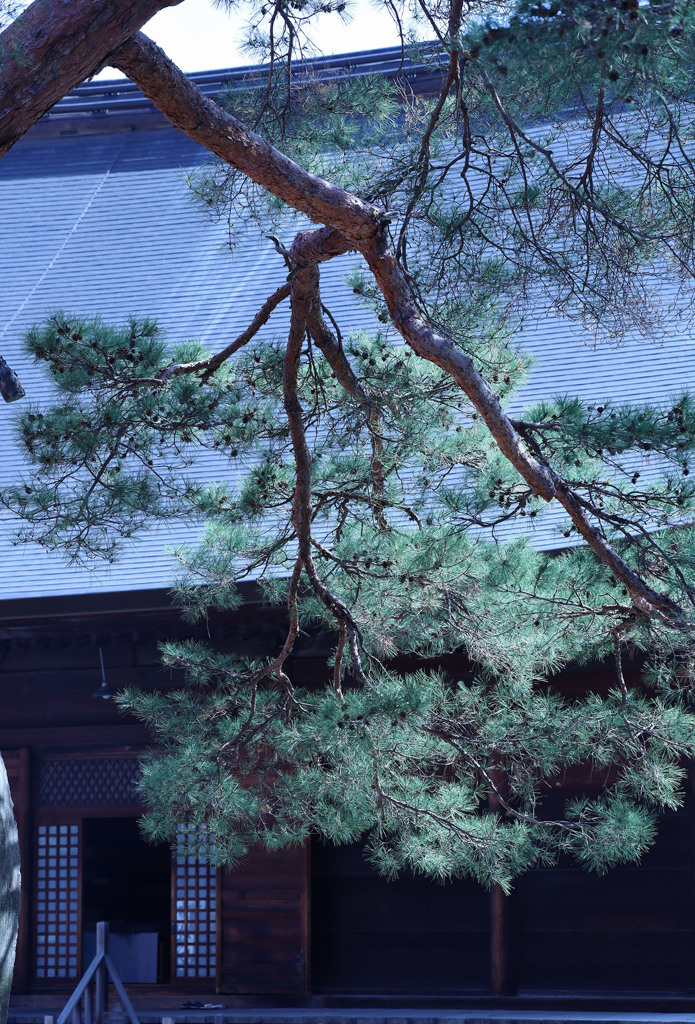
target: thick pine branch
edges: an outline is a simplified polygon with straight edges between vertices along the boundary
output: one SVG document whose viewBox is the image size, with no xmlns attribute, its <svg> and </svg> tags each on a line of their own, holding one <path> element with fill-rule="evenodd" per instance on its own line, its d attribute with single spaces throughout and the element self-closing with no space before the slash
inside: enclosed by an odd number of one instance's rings
<svg viewBox="0 0 695 1024">
<path fill-rule="evenodd" d="M 204 95 L 146 35 L 139 33 L 112 56 L 111 63 L 131 79 L 175 127 L 237 169 L 254 182 L 315 221 L 339 228 L 352 241 L 374 235 L 380 213 L 379 209 L 338 187 L 306 171 Z"/>
<path fill-rule="evenodd" d="M 284 405 L 288 420 L 295 462 L 296 480 L 292 509 L 292 520 L 297 540 L 300 559 L 313 590 L 335 620 L 340 632 L 340 657 L 345 634 L 350 647 L 355 674 L 362 682 L 365 678 L 358 649 L 357 627 L 351 614 L 344 602 L 329 590 L 319 576 L 314 563 L 311 549 L 312 499 L 312 477 L 311 456 L 306 440 L 302 409 L 297 390 L 301 352 L 312 310 L 320 306 L 318 269 L 315 265 L 293 270 L 291 300 L 292 314 L 284 365 L 283 382 Z"/>
<path fill-rule="evenodd" d="M 0 60 L 2 64 L 0 83 L 0 156 L 4 155 L 27 131 L 63 97 L 106 64 L 111 54 L 142 27 L 158 10 L 177 5 L 181 0 L 68 0 L 35 0 L 0 36 Z"/>
<path fill-rule="evenodd" d="M 303 169 L 202 94 L 154 43 L 140 32 L 114 55 L 113 64 L 130 77 L 165 115 L 180 130 L 295 209 L 326 225 L 322 230 L 300 236 L 294 255 L 295 266 L 306 268 L 351 250 L 361 251 L 386 302 L 394 326 L 415 353 L 443 369 L 455 379 L 489 429 L 500 450 L 536 494 L 548 501 L 556 498 L 569 515 L 581 536 L 627 589 L 637 610 L 677 623 L 683 614 L 669 598 L 653 590 L 616 552 L 592 523 L 569 486 L 557 473 L 530 452 L 501 405 L 497 395 L 475 367 L 473 360 L 450 339 L 439 335 L 424 320 L 412 298 L 406 279 L 389 249 L 382 211 Z M 307 306 L 303 323 L 306 329 Z"/>
<path fill-rule="evenodd" d="M 565 480 L 529 452 L 502 407 L 495 393 L 476 369 L 472 360 L 449 339 L 439 335 L 423 320 L 410 296 L 404 277 L 384 240 L 378 241 L 364 254 L 386 302 L 394 324 L 413 351 L 446 371 L 458 382 L 488 427 L 501 451 L 535 493 L 547 500 L 556 499 L 567 512 L 579 533 L 620 582 L 627 588 L 633 603 L 639 611 L 656 615 L 675 624 L 683 616 L 679 607 L 666 596 L 653 591 L 630 567 L 592 524 L 586 512 Z"/>
</svg>

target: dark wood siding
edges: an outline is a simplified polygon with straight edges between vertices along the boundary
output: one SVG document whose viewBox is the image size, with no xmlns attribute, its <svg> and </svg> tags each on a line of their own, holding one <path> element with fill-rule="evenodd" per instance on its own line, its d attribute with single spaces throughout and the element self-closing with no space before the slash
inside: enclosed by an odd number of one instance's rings
<svg viewBox="0 0 695 1024">
<path fill-rule="evenodd" d="M 657 993 L 686 995 L 695 992 L 695 874 L 693 870 L 693 821 L 691 800 L 683 809 L 660 818 L 658 839 L 639 866 L 622 866 L 599 878 L 570 864 L 531 872 L 519 880 L 512 902 L 516 929 L 517 982 L 520 990 Z"/>
<path fill-rule="evenodd" d="M 388 883 L 369 866 L 358 846 L 331 848 L 316 844 L 312 850 L 312 983 L 314 991 L 354 993 L 431 993 L 486 992 L 489 985 L 489 896 L 473 882 L 463 880 L 440 885 L 426 879 L 407 876 Z"/>
<path fill-rule="evenodd" d="M 304 847 L 270 853 L 262 850 L 253 850 L 237 871 L 223 873 L 221 885 L 221 956 L 219 987 L 222 992 L 303 995 L 308 991 L 307 907 L 308 853 Z"/>
<path fill-rule="evenodd" d="M 218 982 L 220 992 L 300 1000 L 308 992 L 354 996 L 489 994 L 606 994 L 695 998 L 695 825 L 691 804 L 660 821 L 658 842 L 639 867 L 621 868 L 599 879 L 568 863 L 522 877 L 510 899 L 497 899 L 493 937 L 490 933 L 490 897 L 473 883 L 464 881 L 442 886 L 411 876 L 390 884 L 373 873 L 358 849 L 316 846 L 312 852 L 311 949 L 308 939 L 308 854 L 304 849 L 271 854 L 255 850 L 237 872 L 223 874 L 220 884 Z M 0 669 L 1 743 L 12 785 L 24 865 L 23 921 L 17 957 L 16 988 L 27 992 L 34 873 L 32 837 L 39 826 L 136 815 L 137 809 L 112 771 L 98 766 L 107 759 L 113 768 L 138 755 L 148 741 L 143 727 L 118 713 L 112 702 L 92 698 L 100 679 L 98 647 L 102 646 L 108 681 L 116 688 L 129 682 L 149 687 L 174 683 L 158 666 L 157 639 L 180 632 L 177 617 L 162 610 L 135 617 L 121 609 L 116 616 L 105 615 L 0 628 L 0 638 L 7 647 Z M 82 762 L 104 779 L 103 791 L 63 797 L 53 785 L 70 761 Z M 570 696 L 589 687 L 601 691 L 613 682 L 610 670 L 592 667 L 563 674 L 560 688 Z M 549 815 L 588 782 L 580 770 L 568 773 L 543 805 Z M 297 657 L 293 669 L 297 681 L 310 685 L 324 671 L 321 658 Z M 184 1001 L 186 991 L 210 992 L 213 978 L 175 981 Z M 256 637 L 250 621 L 243 624 L 249 636 L 230 628 L 232 640 L 267 647 L 267 636 Z M 68 774 L 63 781 L 71 794 L 74 784 Z M 596 777 L 587 784 L 601 787 L 603 779 Z"/>
</svg>

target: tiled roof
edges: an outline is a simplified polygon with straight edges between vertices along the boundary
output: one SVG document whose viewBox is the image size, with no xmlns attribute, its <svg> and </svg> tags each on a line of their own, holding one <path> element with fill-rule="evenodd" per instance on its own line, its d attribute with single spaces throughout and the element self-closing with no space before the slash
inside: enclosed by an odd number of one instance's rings
<svg viewBox="0 0 695 1024">
<path fill-rule="evenodd" d="M 0 351 L 17 373 L 32 402 L 48 395 L 47 382 L 22 351 L 22 336 L 27 327 L 58 306 L 81 314 L 99 314 L 106 320 L 121 321 L 129 314 L 154 316 L 171 340 L 198 338 L 212 350 L 221 348 L 240 333 L 284 275 L 284 265 L 270 243 L 249 232 L 238 237 L 234 258 L 226 250 L 227 224 L 211 224 L 191 205 L 184 172 L 207 159 L 207 153 L 171 129 L 149 131 L 46 137 L 29 135 L 0 162 Z M 163 550 L 167 544 L 180 543 L 190 535 L 183 529 L 154 531 L 129 549 L 128 555 L 112 568 L 100 566 L 94 572 L 72 567 L 35 545 L 13 546 L 7 514 L 0 533 L 0 599 L 168 586 L 175 563 Z M 324 267 L 322 277 L 334 309 L 343 321 L 366 326 L 369 320 L 351 292 L 340 283 L 347 270 L 344 262 Z M 11 434 L 16 405 L 0 408 L 3 486 L 21 473 L 21 460 Z M 272 334 L 289 326 L 284 312 L 279 312 L 270 326 Z M 198 468 L 203 475 L 209 464 L 204 458 Z"/>
<path fill-rule="evenodd" d="M 271 245 L 240 226 L 234 256 L 225 249 L 227 224 L 210 224 L 190 202 L 184 172 L 208 159 L 206 152 L 172 129 L 140 119 L 136 108 L 114 110 L 95 121 L 88 110 L 100 109 L 98 97 L 114 92 L 114 102 L 137 99 L 135 87 L 120 82 L 86 85 L 55 107 L 49 119 L 28 135 L 0 162 L 0 352 L 17 371 L 29 397 L 34 401 L 49 393 L 46 382 L 22 351 L 22 335 L 28 326 L 58 306 L 81 314 L 101 314 L 105 320 L 121 320 L 130 313 L 155 316 L 172 341 L 196 337 L 213 350 L 223 346 L 248 324 L 262 301 L 276 288 L 283 265 Z M 689 334 L 676 335 L 660 348 L 629 339 L 620 348 L 591 348 L 578 330 L 550 314 L 525 331 L 520 342 L 533 353 L 536 363 L 524 397 L 533 399 L 570 391 L 588 399 L 650 400 L 678 392 L 692 379 L 695 368 L 695 347 Z M 35 545 L 13 546 L 11 521 L 5 516 L 0 533 L 0 599 L 166 587 L 173 572 L 173 561 L 164 548 L 187 538 L 185 528 L 159 529 L 138 540 L 115 566 L 89 571 L 64 564 Z M 369 326 L 369 316 L 343 282 L 348 260 L 332 261 L 322 268 L 322 291 L 342 322 L 356 328 Z M 20 457 L 11 436 L 15 407 L 0 408 L 3 486 L 21 472 Z M 547 549 L 564 543 L 551 516 L 534 533 L 534 543 Z M 283 330 L 287 323 L 284 311 L 270 326 L 270 334 Z M 198 472 L 219 474 L 220 468 L 203 458 Z M 205 75 L 212 91 L 219 89 L 220 76 Z"/>
</svg>

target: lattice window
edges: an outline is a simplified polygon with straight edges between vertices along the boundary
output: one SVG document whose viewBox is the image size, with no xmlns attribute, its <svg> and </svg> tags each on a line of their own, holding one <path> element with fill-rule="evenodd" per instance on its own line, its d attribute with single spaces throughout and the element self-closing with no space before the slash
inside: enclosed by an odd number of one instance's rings
<svg viewBox="0 0 695 1024">
<path fill-rule="evenodd" d="M 37 979 L 75 978 L 78 974 L 79 872 L 80 844 L 80 827 L 76 824 L 64 825 L 38 825 L 37 846 L 36 923 L 35 927 L 36 947 L 35 973 Z"/>
<path fill-rule="evenodd" d="M 39 767 L 38 801 L 40 806 L 69 806 L 137 804 L 139 800 L 137 789 L 140 767 L 138 758 L 104 758 L 100 759 L 58 759 L 41 761 Z"/>
<path fill-rule="evenodd" d="M 175 953 L 175 974 L 177 978 L 203 978 L 215 976 L 217 960 L 217 869 L 208 859 L 214 852 L 214 844 L 205 842 L 205 837 L 193 826 L 180 825 L 178 829 L 176 849 L 174 853 Z M 195 854 L 187 851 L 195 849 Z"/>
</svg>

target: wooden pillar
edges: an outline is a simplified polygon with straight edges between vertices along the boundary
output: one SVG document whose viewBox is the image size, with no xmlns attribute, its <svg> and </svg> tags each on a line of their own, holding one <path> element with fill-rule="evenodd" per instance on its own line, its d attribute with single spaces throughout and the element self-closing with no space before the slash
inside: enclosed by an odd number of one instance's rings
<svg viewBox="0 0 695 1024">
<path fill-rule="evenodd" d="M 513 988 L 509 925 L 509 905 L 510 897 L 506 896 L 501 886 L 495 884 L 490 891 L 490 990 L 492 995 L 499 996 L 511 993 Z"/>
<path fill-rule="evenodd" d="M 512 965 L 512 955 L 510 939 L 510 897 L 505 894 L 501 886 L 496 884 L 491 888 L 489 901 L 490 911 L 490 991 L 492 996 L 499 996 L 511 994 L 514 988 Z M 500 769 L 494 766 L 489 769 L 491 779 L 499 793 L 504 794 L 506 786 L 505 773 Z M 499 798 L 495 792 L 491 790 L 488 800 L 490 810 L 498 813 L 502 810 Z"/>
</svg>

